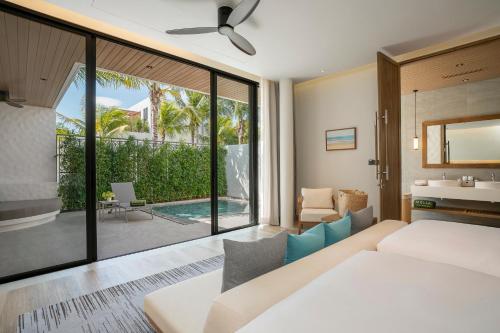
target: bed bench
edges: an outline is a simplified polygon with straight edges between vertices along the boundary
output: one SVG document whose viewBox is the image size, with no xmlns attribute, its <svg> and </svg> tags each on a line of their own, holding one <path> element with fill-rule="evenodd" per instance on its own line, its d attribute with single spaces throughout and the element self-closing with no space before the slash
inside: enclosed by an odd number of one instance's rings
<svg viewBox="0 0 500 333">
<path fill-rule="evenodd" d="M 225 333 L 234 332 L 248 323 L 273 305 L 285 298 L 314 279 L 355 254 L 363 250 L 376 250 L 377 244 L 386 236 L 407 225 L 404 221 L 386 220 L 311 255 L 259 277 L 221 294 L 222 269 L 155 291 L 145 297 L 144 306 L 145 312 L 153 326 L 161 333 L 193 333 L 197 332 L 214 333 Z"/>
</svg>

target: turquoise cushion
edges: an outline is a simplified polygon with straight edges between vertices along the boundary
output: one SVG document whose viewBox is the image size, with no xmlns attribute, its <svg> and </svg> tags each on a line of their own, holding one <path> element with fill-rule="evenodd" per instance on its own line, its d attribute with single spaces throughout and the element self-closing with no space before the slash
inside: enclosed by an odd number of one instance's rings
<svg viewBox="0 0 500 333">
<path fill-rule="evenodd" d="M 351 226 L 351 216 L 346 214 L 342 219 L 329 223 L 325 223 L 325 247 L 333 244 L 350 236 Z"/>
<path fill-rule="evenodd" d="M 324 248 L 325 244 L 325 233 L 324 222 L 312 228 L 300 235 L 290 234 L 288 236 L 286 256 L 285 260 L 285 264 L 287 264 L 297 260 Z"/>
</svg>

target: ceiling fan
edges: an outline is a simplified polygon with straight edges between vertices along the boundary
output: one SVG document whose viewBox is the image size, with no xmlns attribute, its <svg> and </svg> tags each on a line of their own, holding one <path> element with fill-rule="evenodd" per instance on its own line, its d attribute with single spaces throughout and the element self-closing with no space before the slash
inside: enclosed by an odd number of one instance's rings
<svg viewBox="0 0 500 333">
<path fill-rule="evenodd" d="M 244 22 L 253 12 L 261 0 L 242 0 L 238 6 L 234 10 L 230 7 L 224 6 L 218 8 L 218 27 L 204 27 L 188 28 L 168 30 L 165 32 L 168 34 L 182 35 L 195 34 L 200 34 L 217 32 L 229 38 L 233 45 L 234 45 L 243 52 L 249 55 L 255 55 L 256 51 L 252 44 L 242 36 L 234 31 L 234 27 Z"/>
<path fill-rule="evenodd" d="M 23 108 L 24 106 L 18 103 L 22 103 L 26 101 L 25 99 L 11 99 L 9 96 L 9 92 L 7 91 L 0 91 L 0 102 L 4 102 L 9 105 L 13 107 L 19 108 Z"/>
</svg>

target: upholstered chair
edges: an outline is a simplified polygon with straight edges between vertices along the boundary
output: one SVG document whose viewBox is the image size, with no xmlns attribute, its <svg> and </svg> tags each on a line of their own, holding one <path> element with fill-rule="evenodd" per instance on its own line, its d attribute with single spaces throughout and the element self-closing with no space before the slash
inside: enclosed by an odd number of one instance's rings
<svg viewBox="0 0 500 333">
<path fill-rule="evenodd" d="M 334 190 L 330 188 L 320 188 L 316 189 L 302 188 L 297 200 L 297 212 L 299 235 L 302 231 L 302 228 L 306 226 L 312 226 L 321 223 L 325 217 L 331 217 L 334 215 L 339 215 L 335 208 Z"/>
</svg>

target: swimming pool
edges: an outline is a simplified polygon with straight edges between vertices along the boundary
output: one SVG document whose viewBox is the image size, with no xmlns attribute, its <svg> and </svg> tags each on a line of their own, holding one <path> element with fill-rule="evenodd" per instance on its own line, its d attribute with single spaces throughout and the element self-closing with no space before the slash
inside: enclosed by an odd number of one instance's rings
<svg viewBox="0 0 500 333">
<path fill-rule="evenodd" d="M 210 201 L 198 201 L 200 202 L 180 203 L 170 204 L 162 206 L 157 206 L 152 209 L 156 214 L 165 216 L 166 217 L 173 217 L 180 220 L 188 220 L 194 222 L 203 219 L 211 218 L 211 206 Z M 246 202 L 219 199 L 218 202 L 218 210 L 219 216 L 224 216 L 244 214 L 248 214 L 249 210 L 248 203 Z"/>
</svg>

